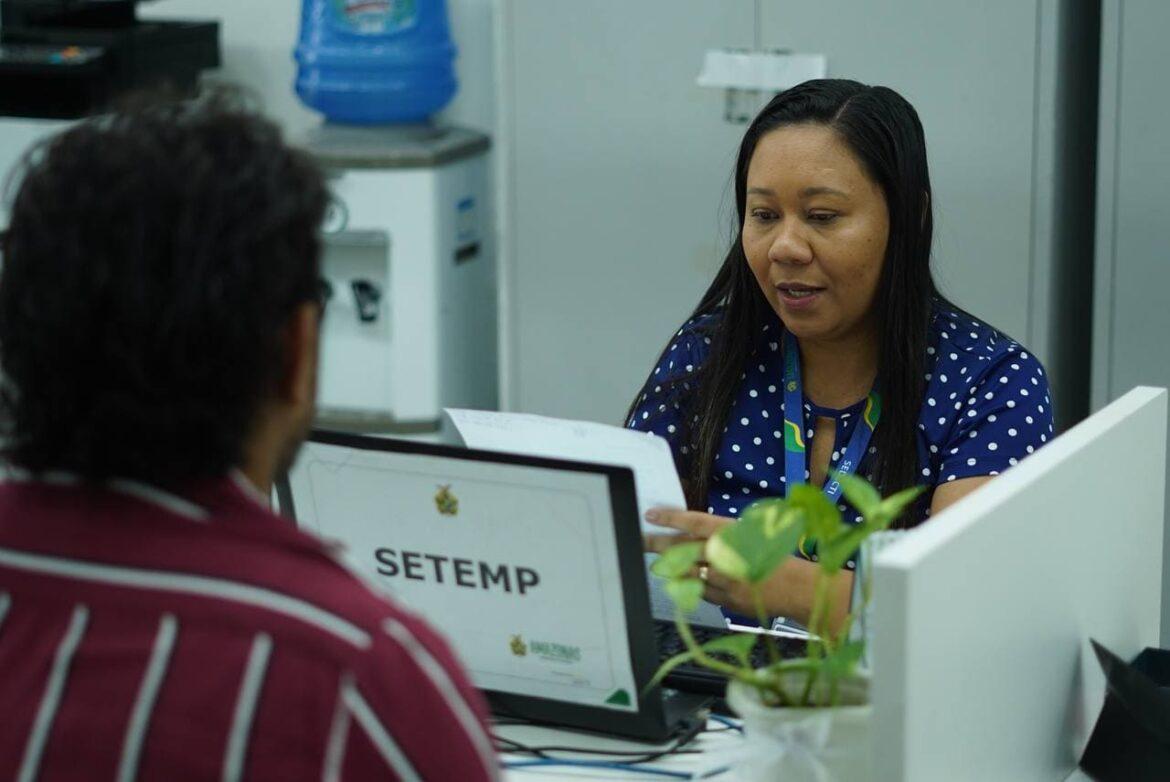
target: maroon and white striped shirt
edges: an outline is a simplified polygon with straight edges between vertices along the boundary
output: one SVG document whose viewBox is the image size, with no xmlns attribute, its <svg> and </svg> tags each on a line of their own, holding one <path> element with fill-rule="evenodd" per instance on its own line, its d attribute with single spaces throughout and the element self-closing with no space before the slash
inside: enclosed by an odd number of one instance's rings
<svg viewBox="0 0 1170 782">
<path fill-rule="evenodd" d="M 65 477 L 0 482 L 0 777 L 24 782 L 74 779 L 257 780 L 484 780 L 497 778 L 498 768 L 486 730 L 484 705 L 445 644 L 423 622 L 372 591 L 336 562 L 324 545 L 268 511 L 242 476 L 236 474 L 174 496 L 135 483 L 113 482 L 102 488 L 82 485 Z"/>
</svg>

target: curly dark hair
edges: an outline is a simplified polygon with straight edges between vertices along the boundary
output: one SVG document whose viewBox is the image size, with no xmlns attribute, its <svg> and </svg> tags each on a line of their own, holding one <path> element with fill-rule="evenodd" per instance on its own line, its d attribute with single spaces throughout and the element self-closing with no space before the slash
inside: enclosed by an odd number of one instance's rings
<svg viewBox="0 0 1170 782">
<path fill-rule="evenodd" d="M 329 198 L 321 173 L 307 156 L 286 146 L 277 127 L 223 95 L 195 101 L 154 103 L 88 120 L 29 151 L 2 245 L 3 267 L 0 271 L 0 418 L 6 459 L 29 472 L 69 471 L 91 481 L 121 476 L 166 486 L 222 474 L 242 461 L 243 443 L 282 370 L 281 331 L 297 305 L 317 297 L 320 259 L 318 231 Z"/>
</svg>

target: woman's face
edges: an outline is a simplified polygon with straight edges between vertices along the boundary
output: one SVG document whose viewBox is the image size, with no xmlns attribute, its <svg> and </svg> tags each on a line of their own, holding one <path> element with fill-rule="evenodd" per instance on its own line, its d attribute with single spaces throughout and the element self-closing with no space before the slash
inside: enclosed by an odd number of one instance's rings
<svg viewBox="0 0 1170 782">
<path fill-rule="evenodd" d="M 749 265 L 763 293 L 788 330 L 800 339 L 839 341 L 873 329 L 872 312 L 885 254 L 889 230 L 888 208 L 881 188 L 866 174 L 860 162 L 833 129 L 817 124 L 783 126 L 761 137 L 749 162 L 742 244 Z"/>
</svg>

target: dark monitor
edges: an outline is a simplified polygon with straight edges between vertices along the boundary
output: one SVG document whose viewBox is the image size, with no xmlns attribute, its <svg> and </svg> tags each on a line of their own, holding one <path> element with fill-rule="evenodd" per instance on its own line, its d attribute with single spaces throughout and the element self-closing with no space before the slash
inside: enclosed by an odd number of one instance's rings
<svg viewBox="0 0 1170 782">
<path fill-rule="evenodd" d="M 294 467 L 276 487 L 281 511 L 302 527 L 344 546 L 348 563 L 445 634 L 497 714 L 656 741 L 676 735 L 707 698 L 648 686 L 661 658 L 651 615 L 632 471 L 624 468 L 424 444 L 377 437 L 314 431 Z"/>
</svg>

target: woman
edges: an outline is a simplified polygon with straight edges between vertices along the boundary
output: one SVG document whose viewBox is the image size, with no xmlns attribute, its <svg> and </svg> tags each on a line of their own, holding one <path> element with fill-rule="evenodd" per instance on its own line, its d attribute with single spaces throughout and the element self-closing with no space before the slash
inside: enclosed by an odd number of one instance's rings
<svg viewBox="0 0 1170 782">
<path fill-rule="evenodd" d="M 920 505 L 903 524 L 912 525 L 950 505 L 1042 445 L 1054 432 L 1046 375 L 1036 358 L 1015 342 L 951 304 L 938 292 L 929 265 L 932 232 L 931 193 L 922 127 L 914 108 L 893 90 L 843 80 L 815 80 L 777 95 L 750 125 L 741 144 L 734 176 L 739 229 L 721 268 L 692 315 L 666 347 L 630 411 L 628 426 L 664 435 L 672 444 L 691 510 L 654 509 L 647 520 L 703 539 L 710 536 L 756 499 L 784 495 L 788 486 L 805 481 L 822 487 L 852 521 L 858 518 L 826 476 L 832 470 L 861 474 L 887 494 L 919 483 L 929 487 Z M 807 623 L 812 595 L 815 552 L 800 552 L 784 563 L 764 586 L 765 605 L 771 613 Z M 702 567 L 707 598 L 738 614 L 754 614 L 745 589 Z M 847 609 L 855 564 L 852 560 L 833 585 L 837 622 Z M 657 552 L 679 541 L 676 535 L 647 536 L 647 549 Z"/>
</svg>

